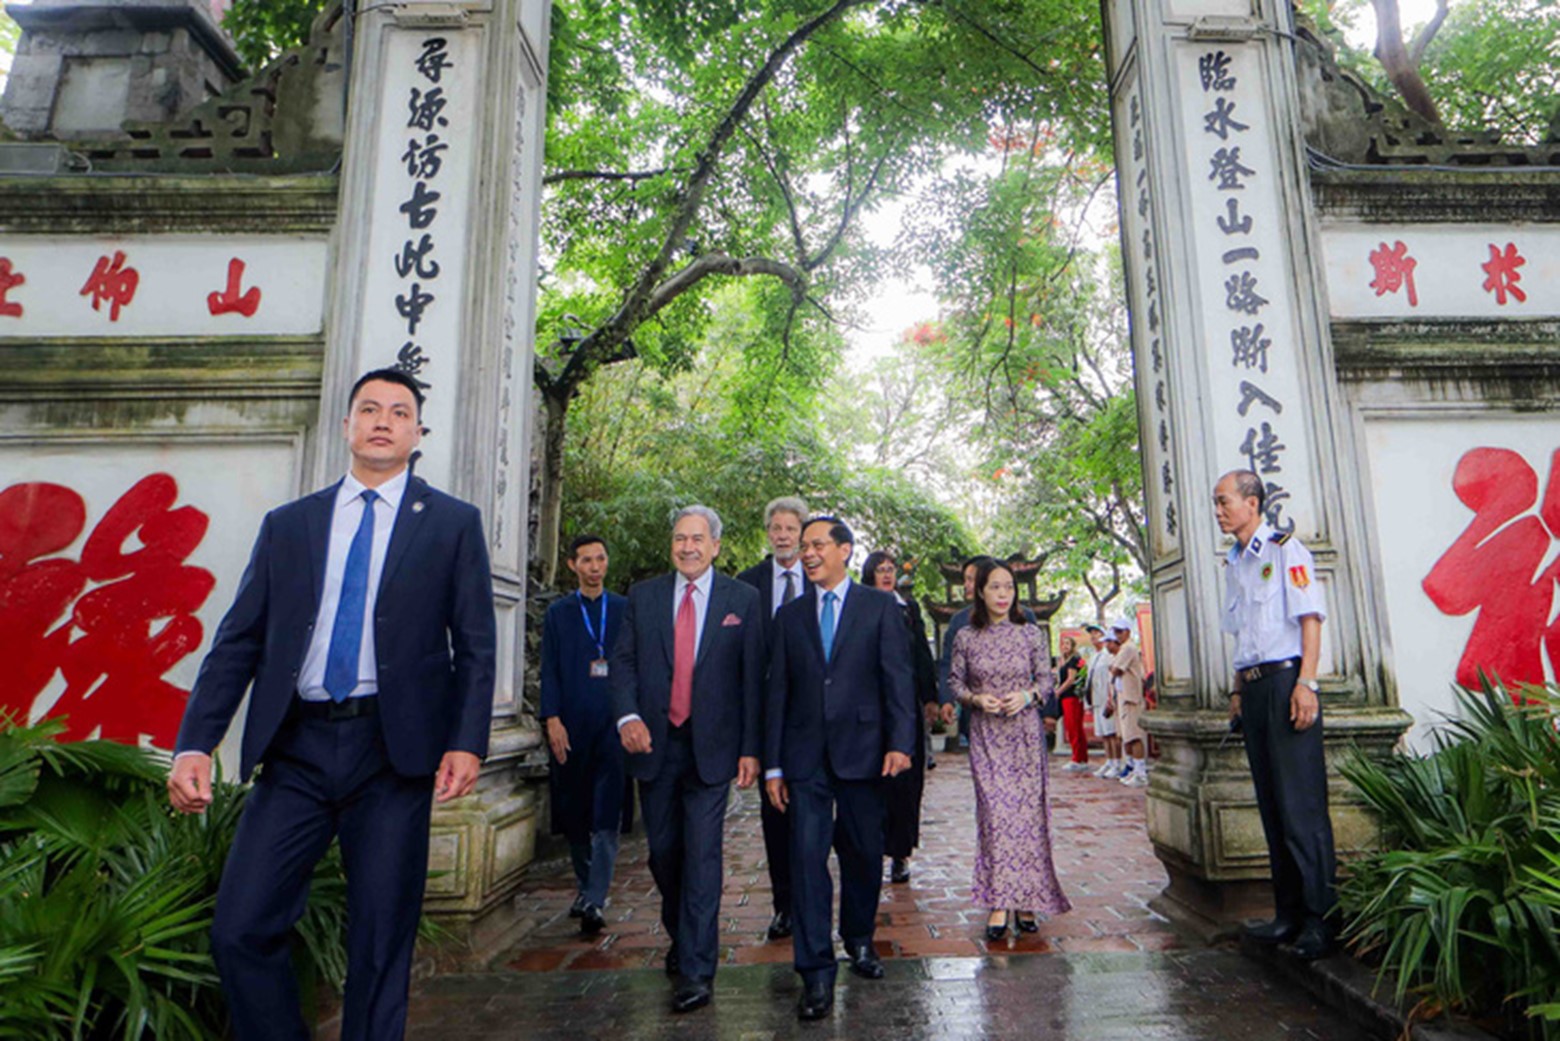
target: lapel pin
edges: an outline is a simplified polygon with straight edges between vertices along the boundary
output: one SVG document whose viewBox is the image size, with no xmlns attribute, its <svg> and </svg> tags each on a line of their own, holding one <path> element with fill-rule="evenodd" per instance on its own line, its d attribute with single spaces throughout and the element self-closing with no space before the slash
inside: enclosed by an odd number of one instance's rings
<svg viewBox="0 0 1560 1041">
<path fill-rule="evenodd" d="M 424 506 L 423 502 L 418 501 L 413 503 L 411 508 L 414 513 L 419 513 L 423 510 Z"/>
</svg>

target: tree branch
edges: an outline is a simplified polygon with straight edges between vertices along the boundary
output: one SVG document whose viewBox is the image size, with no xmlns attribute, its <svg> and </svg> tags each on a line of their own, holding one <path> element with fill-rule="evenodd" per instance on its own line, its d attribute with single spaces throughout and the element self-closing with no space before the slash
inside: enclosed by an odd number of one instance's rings
<svg viewBox="0 0 1560 1041">
<path fill-rule="evenodd" d="M 1425 51 L 1440 29 L 1449 14 L 1449 0 L 1438 0 L 1436 12 L 1428 23 L 1422 28 L 1410 45 L 1410 59 L 1416 68 L 1421 66 Z"/>
<path fill-rule="evenodd" d="M 547 186 L 570 181 L 592 180 L 636 182 L 653 178 L 676 171 L 671 166 L 654 170 L 640 171 L 609 171 L 572 169 L 560 171 L 544 176 L 542 183 Z"/>
<path fill-rule="evenodd" d="M 794 300 L 800 300 L 806 295 L 807 279 L 804 273 L 791 265 L 765 257 L 734 258 L 718 251 L 701 255 L 655 288 L 646 301 L 643 319 L 652 317 L 705 278 L 711 275 L 742 277 L 766 275 L 778 278 L 790 287 Z"/>
</svg>

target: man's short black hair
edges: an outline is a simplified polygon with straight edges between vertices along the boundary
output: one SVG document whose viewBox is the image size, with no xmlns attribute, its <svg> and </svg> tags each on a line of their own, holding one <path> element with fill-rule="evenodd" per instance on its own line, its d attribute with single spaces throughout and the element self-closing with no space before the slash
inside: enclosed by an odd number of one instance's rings
<svg viewBox="0 0 1560 1041">
<path fill-rule="evenodd" d="M 609 549 L 604 538 L 593 534 L 586 533 L 575 537 L 570 541 L 567 551 L 567 559 L 572 560 L 577 558 L 579 550 L 586 546 L 594 544 L 600 544 L 605 552 Z"/>
<path fill-rule="evenodd" d="M 1236 469 L 1228 472 L 1225 476 L 1233 479 L 1237 493 L 1243 498 L 1255 498 L 1257 502 L 1257 509 L 1259 513 L 1265 513 L 1266 497 L 1266 484 L 1260 475 L 1250 469 Z"/>
<path fill-rule="evenodd" d="M 842 521 L 834 516 L 826 515 L 819 515 L 808 519 L 803 525 L 803 531 L 815 524 L 822 523 L 829 523 L 829 535 L 832 541 L 838 544 L 848 544 L 854 547 L 855 539 L 851 529 Z"/>
<path fill-rule="evenodd" d="M 393 368 L 382 368 L 369 371 L 360 376 L 354 384 L 349 395 L 348 408 L 349 413 L 358 393 L 366 383 L 374 381 L 383 381 L 401 385 L 409 389 L 415 399 L 419 418 L 425 400 L 421 387 L 409 373 Z"/>
</svg>

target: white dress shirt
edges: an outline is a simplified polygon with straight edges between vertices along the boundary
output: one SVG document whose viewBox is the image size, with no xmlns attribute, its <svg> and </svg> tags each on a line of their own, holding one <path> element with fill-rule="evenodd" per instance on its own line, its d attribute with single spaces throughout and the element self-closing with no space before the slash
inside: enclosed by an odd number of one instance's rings
<svg viewBox="0 0 1560 1041">
<path fill-rule="evenodd" d="M 1246 546 L 1234 545 L 1226 557 L 1226 598 L 1221 623 L 1222 631 L 1236 636 L 1234 667 L 1240 669 L 1302 656 L 1300 619 L 1311 614 L 1325 620 L 1325 597 L 1317 577 L 1311 552 L 1294 537 L 1278 542 L 1274 530 L 1265 523 L 1258 528 Z"/>
<path fill-rule="evenodd" d="M 793 594 L 799 597 L 804 591 L 805 579 L 799 558 L 793 561 L 789 567 L 782 566 L 776 559 L 771 558 L 773 580 L 772 584 L 771 617 L 782 607 L 782 599 L 785 589 L 785 574 L 793 575 Z"/>
<path fill-rule="evenodd" d="M 350 545 L 358 529 L 366 503 L 361 496 L 366 487 L 349 473 L 340 484 L 332 511 L 322 594 L 314 627 L 297 684 L 302 700 L 321 702 L 331 700 L 324 686 L 326 665 Z M 375 511 L 357 684 L 349 696 L 358 697 L 377 694 L 377 660 L 373 622 L 378 589 L 397 513 L 409 479 L 409 469 L 374 489 L 377 497 L 372 505 Z"/>
<path fill-rule="evenodd" d="M 691 583 L 679 571 L 675 580 L 672 601 L 672 621 L 674 635 L 677 614 L 680 609 L 685 590 L 691 585 L 694 589 L 695 627 L 694 653 L 696 658 L 701 641 L 713 583 L 714 570 L 712 566 Z M 638 713 L 629 713 L 618 719 L 615 725 L 620 729 L 628 722 L 643 719 Z"/>
</svg>

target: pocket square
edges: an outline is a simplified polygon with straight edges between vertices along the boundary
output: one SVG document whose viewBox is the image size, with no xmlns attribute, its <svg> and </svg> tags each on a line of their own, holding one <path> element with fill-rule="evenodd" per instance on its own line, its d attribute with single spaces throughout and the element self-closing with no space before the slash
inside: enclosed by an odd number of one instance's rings
<svg viewBox="0 0 1560 1041">
<path fill-rule="evenodd" d="M 728 613 L 723 619 L 721 623 L 722 627 L 739 626 L 742 624 L 742 620 L 736 613 Z"/>
</svg>

